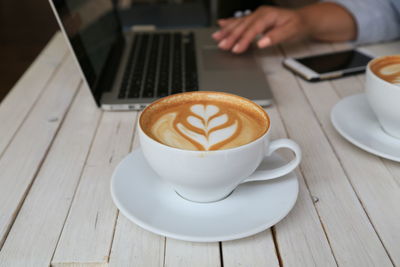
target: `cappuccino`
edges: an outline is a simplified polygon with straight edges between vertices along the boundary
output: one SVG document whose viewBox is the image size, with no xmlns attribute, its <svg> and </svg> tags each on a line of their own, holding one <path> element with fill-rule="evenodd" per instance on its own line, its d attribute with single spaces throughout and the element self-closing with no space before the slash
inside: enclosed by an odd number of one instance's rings
<svg viewBox="0 0 400 267">
<path fill-rule="evenodd" d="M 388 82 L 393 84 L 400 85 L 400 55 L 398 56 L 391 56 L 383 57 L 379 59 L 375 60 L 371 63 L 370 67 L 373 73 L 380 78 Z"/>
<path fill-rule="evenodd" d="M 366 96 L 371 107 L 384 131 L 391 136 L 396 138 L 400 138 L 400 107 L 399 103 L 400 95 L 400 55 L 393 55 L 391 56 L 386 56 L 374 59 L 368 64 L 366 74 Z"/>
<path fill-rule="evenodd" d="M 151 138 L 165 145 L 186 150 L 198 150 L 202 151 L 213 150 L 222 150 L 237 147 L 251 142 L 259 138 L 266 133 L 269 127 L 269 119 L 265 111 L 258 105 L 244 98 L 232 94 L 212 92 L 190 92 L 169 96 L 155 102 L 146 108 L 141 115 L 139 123 L 143 131 Z"/>
</svg>

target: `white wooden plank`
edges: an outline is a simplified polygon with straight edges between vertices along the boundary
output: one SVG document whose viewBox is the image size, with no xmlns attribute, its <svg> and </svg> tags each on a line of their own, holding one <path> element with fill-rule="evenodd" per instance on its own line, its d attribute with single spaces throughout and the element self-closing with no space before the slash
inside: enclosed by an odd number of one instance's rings
<svg viewBox="0 0 400 267">
<path fill-rule="evenodd" d="M 384 56 L 389 55 L 400 54 L 400 41 L 395 41 L 383 43 L 371 44 L 367 45 L 363 45 L 362 48 L 366 50 L 371 54 L 375 56 Z"/>
<path fill-rule="evenodd" d="M 3 243 L 6 236 L 40 166 L 54 137 L 75 94 L 81 79 L 76 73 L 76 66 L 71 57 L 68 57 L 53 78 L 10 144 L 0 160 L 0 205 L 1 209 L 0 214 L 0 246 Z"/>
<path fill-rule="evenodd" d="M 360 73 L 360 75 L 344 77 L 338 79 L 331 83 L 337 95 L 341 98 L 343 98 L 352 95 L 364 92 L 364 88 L 362 82 L 361 84 L 360 79 L 364 79 L 364 75 Z"/>
<path fill-rule="evenodd" d="M 390 160 L 382 159 L 383 162 L 392 175 L 395 180 L 400 187 L 400 164 L 397 162 L 392 161 Z"/>
<path fill-rule="evenodd" d="M 313 54 L 308 50 L 308 41 L 305 41 L 301 43 L 287 43 L 280 45 L 282 54 L 287 58 L 290 57 L 300 57 L 309 55 Z"/>
<path fill-rule="evenodd" d="M 195 267 L 216 267 L 221 266 L 220 258 L 220 254 L 219 243 L 202 243 L 188 242 L 167 238 L 166 240 L 165 263 L 165 267 L 188 267 L 186 266 Z"/>
<path fill-rule="evenodd" d="M 43 50 L 37 58 L 19 80 L 13 88 L 3 100 L 0 105 L 0 121 L 1 125 L 0 130 L 0 157 L 8 145 L 30 111 L 40 95 L 45 88 L 49 81 L 53 76 L 60 64 L 67 51 L 64 40 L 59 32 L 57 33 Z"/>
<path fill-rule="evenodd" d="M 304 43 L 307 48 L 307 49 L 309 52 L 309 54 L 317 54 L 330 53 L 335 52 L 333 48 L 332 43 L 322 42 L 306 42 L 308 43 Z"/>
<path fill-rule="evenodd" d="M 274 47 L 270 47 L 265 49 L 259 49 L 255 50 L 255 56 L 258 62 L 261 66 L 263 70 L 266 75 L 279 72 L 284 70 L 285 69 L 282 64 L 283 57 L 281 55 L 279 47 L 275 46 Z"/>
<path fill-rule="evenodd" d="M 363 74 L 361 75 L 356 75 L 356 79 L 357 78 L 359 82 L 362 86 L 364 89 L 365 91 L 365 75 Z"/>
<path fill-rule="evenodd" d="M 139 111 L 137 115 L 137 119 L 135 125 L 136 123 L 135 129 L 135 133 L 133 139 L 131 150 L 132 151 L 133 151 L 139 148 L 140 147 L 140 143 L 138 135 L 138 129 L 139 119 L 142 112 L 143 111 Z"/>
<path fill-rule="evenodd" d="M 119 213 L 115 230 L 114 238 L 112 244 L 112 250 L 110 256 L 110 260 L 109 267 L 113 266 L 117 267 L 122 266 L 149 267 L 158 266 L 160 267 L 164 265 L 165 237 L 154 234 L 143 229 L 127 219 L 126 217 Z M 136 130 L 133 142 L 132 149 L 134 152 L 140 145 L 137 130 Z"/>
<path fill-rule="evenodd" d="M 165 238 L 161 236 L 146 231 L 130 221 L 120 213 L 119 213 L 112 249 L 109 266 L 112 267 L 127 266 L 138 267 L 162 267 L 164 264 L 164 254 Z"/>
<path fill-rule="evenodd" d="M 54 266 L 68 265 L 76 263 L 85 264 L 103 265 L 108 263 L 117 215 L 117 209 L 112 201 L 109 189 L 111 176 L 116 166 L 129 151 L 131 145 L 136 117 L 136 112 L 104 112 L 100 125 L 95 138 L 76 193 L 66 222 L 52 262 Z"/>
<path fill-rule="evenodd" d="M 282 264 L 285 266 L 337 266 L 324 231 L 313 203 L 315 201 L 310 194 L 300 171 L 296 169 L 296 173 L 299 179 L 299 196 L 295 206 L 288 216 L 274 227 L 276 244 Z M 269 112 L 273 126 L 271 134 L 272 139 L 283 138 L 287 137 L 282 120 L 276 108 L 271 108 L 267 110 Z M 287 151 L 284 156 L 289 159 Z"/>
<path fill-rule="evenodd" d="M 274 227 L 277 245 L 279 249 L 280 258 L 283 266 L 291 266 L 295 267 L 300 266 L 336 266 L 336 262 L 325 234 L 317 213 L 314 207 L 312 197 L 309 193 L 301 173 L 298 170 L 296 173 L 299 178 L 299 196 L 296 204 L 292 212 L 281 222 Z M 316 197 L 315 201 L 319 201 Z"/>
<path fill-rule="evenodd" d="M 72 201 L 74 193 L 80 177 L 101 113 L 93 101 L 88 88 L 82 86 L 53 144 L 17 217 L 0 253 L 0 266 L 49 266 Z"/>
<path fill-rule="evenodd" d="M 350 266 L 369 266 L 373 265 L 386 266 L 392 265 L 383 247 L 348 180 L 342 168 L 311 109 L 304 95 L 299 88 L 294 76 L 285 72 L 278 75 L 269 75 L 277 105 L 287 129 L 289 136 L 295 140 L 301 145 L 304 155 L 301 165 L 301 169 L 305 178 L 311 194 L 320 199 L 316 204 L 317 210 L 328 237 L 335 257 L 339 265 Z"/>
<path fill-rule="evenodd" d="M 271 230 L 269 229 L 256 235 L 241 239 L 227 242 L 223 242 L 222 247 L 223 262 L 223 266 L 227 267 L 252 266 L 279 266 L 279 262 L 274 243 Z"/>
<path fill-rule="evenodd" d="M 355 48 L 354 44 L 350 42 L 341 42 L 339 43 L 332 43 L 331 45 L 334 51 L 348 50 L 351 49 Z"/>
</svg>

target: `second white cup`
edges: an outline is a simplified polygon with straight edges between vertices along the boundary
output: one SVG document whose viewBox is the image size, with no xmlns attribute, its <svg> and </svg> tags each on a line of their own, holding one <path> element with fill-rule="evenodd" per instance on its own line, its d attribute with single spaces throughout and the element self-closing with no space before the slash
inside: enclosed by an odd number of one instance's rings
<svg viewBox="0 0 400 267">
<path fill-rule="evenodd" d="M 368 64 L 366 72 L 366 96 L 371 107 L 384 131 L 395 138 L 400 138 L 400 85 L 386 81 L 373 72 L 372 67 L 376 64 L 382 63 L 382 61 L 388 61 L 392 60 L 396 62 L 400 62 L 400 55 L 395 56 L 390 56 L 380 57 L 373 60 Z M 400 63 L 397 69 L 400 69 Z M 396 66 L 391 68 L 396 69 Z"/>
</svg>

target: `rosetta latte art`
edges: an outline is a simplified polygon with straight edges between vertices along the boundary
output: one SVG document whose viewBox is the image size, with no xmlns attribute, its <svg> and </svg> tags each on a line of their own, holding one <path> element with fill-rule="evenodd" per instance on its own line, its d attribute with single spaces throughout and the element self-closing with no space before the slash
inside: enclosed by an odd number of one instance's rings
<svg viewBox="0 0 400 267">
<path fill-rule="evenodd" d="M 384 80 L 388 82 L 396 85 L 400 85 L 400 57 L 398 56 L 388 56 L 377 60 L 371 64 L 371 70 L 379 77 Z"/>
<path fill-rule="evenodd" d="M 398 64 L 391 64 L 393 65 L 388 65 L 380 69 L 380 75 L 383 79 L 388 81 L 388 82 L 396 84 L 400 84 L 400 65 Z"/>
<path fill-rule="evenodd" d="M 227 113 L 222 113 L 216 105 L 210 105 L 196 104 L 190 107 L 190 115 L 186 116 L 177 116 L 174 123 L 180 134 L 205 150 L 209 150 L 213 147 L 230 139 L 238 133 L 239 121 L 234 118 L 230 118 Z"/>
<path fill-rule="evenodd" d="M 236 96 L 222 93 L 198 92 L 191 92 L 178 95 L 173 95 L 156 102 L 145 109 L 140 118 L 140 124 L 144 132 L 150 137 L 156 141 L 170 147 L 187 150 L 198 151 L 209 151 L 222 150 L 234 148 L 247 144 L 261 137 L 267 130 L 269 126 L 269 120 L 266 114 L 260 107 L 249 101 Z"/>
</svg>

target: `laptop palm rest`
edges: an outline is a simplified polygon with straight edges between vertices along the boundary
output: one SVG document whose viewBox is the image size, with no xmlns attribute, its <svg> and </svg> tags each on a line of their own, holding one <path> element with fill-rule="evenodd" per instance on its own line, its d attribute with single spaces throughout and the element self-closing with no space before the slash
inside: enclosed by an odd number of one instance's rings
<svg viewBox="0 0 400 267">
<path fill-rule="evenodd" d="M 201 73 L 202 74 L 200 88 L 203 90 L 223 91 L 233 93 L 254 100 L 271 98 L 268 87 L 265 75 L 255 59 L 252 50 L 243 54 L 237 55 L 227 52 L 219 50 L 217 47 L 208 47 L 210 46 L 202 48 L 201 55 L 202 56 L 200 65 Z"/>
</svg>

